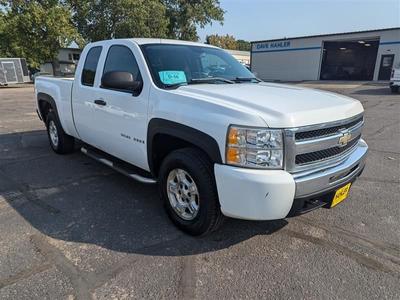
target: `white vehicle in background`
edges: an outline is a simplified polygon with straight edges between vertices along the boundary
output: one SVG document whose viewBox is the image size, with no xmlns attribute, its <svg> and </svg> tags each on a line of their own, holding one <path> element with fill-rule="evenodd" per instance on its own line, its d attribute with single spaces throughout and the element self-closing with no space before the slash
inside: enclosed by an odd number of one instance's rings
<svg viewBox="0 0 400 300">
<path fill-rule="evenodd" d="M 400 62 L 396 67 L 392 69 L 390 81 L 390 88 L 392 93 L 398 93 L 400 90 Z"/>
<path fill-rule="evenodd" d="M 228 53 L 219 48 L 198 43 L 171 40 L 149 39 L 116 39 L 88 44 L 83 51 L 74 79 L 38 76 L 35 83 L 38 116 L 45 122 L 51 147 L 56 153 L 65 154 L 74 151 L 74 142 L 77 138 L 84 143 L 81 152 L 136 180 L 146 183 L 158 183 L 160 194 L 169 217 L 180 228 L 191 235 L 202 235 L 217 229 L 225 216 L 250 220 L 274 220 L 304 213 L 320 207 L 332 208 L 347 198 L 351 185 L 363 171 L 368 147 L 361 136 L 364 123 L 363 108 L 359 101 L 341 95 L 299 87 L 262 82 Z"/>
</svg>

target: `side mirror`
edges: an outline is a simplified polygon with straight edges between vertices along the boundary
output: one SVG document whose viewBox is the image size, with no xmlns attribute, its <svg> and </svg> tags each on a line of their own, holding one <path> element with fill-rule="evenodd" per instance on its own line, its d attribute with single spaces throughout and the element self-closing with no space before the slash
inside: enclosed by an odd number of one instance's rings
<svg viewBox="0 0 400 300">
<path fill-rule="evenodd" d="M 135 93 L 140 92 L 140 91 L 142 87 L 142 82 L 140 81 L 134 80 L 133 75 L 128 72 L 113 71 L 103 74 L 103 75 L 101 79 L 101 87 L 106 88 L 120 90 L 130 91 Z"/>
</svg>

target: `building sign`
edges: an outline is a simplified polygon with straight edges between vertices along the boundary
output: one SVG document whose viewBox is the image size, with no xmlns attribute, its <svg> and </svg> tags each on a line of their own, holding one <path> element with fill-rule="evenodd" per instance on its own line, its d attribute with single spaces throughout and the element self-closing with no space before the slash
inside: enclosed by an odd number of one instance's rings
<svg viewBox="0 0 400 300">
<path fill-rule="evenodd" d="M 255 49 L 253 49 L 257 51 L 268 50 L 277 50 L 281 49 L 290 48 L 291 44 L 291 42 L 289 41 L 275 41 L 271 42 L 259 43 L 255 45 Z"/>
</svg>

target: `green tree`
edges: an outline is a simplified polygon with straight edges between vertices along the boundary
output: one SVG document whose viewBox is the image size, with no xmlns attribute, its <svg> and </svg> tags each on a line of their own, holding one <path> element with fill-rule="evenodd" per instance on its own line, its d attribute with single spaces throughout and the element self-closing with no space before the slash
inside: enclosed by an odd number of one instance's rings
<svg viewBox="0 0 400 300">
<path fill-rule="evenodd" d="M 251 43 L 247 41 L 243 40 L 237 40 L 231 35 L 227 35 L 229 34 L 223 35 L 214 34 L 212 35 L 208 35 L 206 38 L 206 43 L 209 44 L 225 49 L 233 50 L 250 51 L 251 45 Z"/>
<path fill-rule="evenodd" d="M 65 47 L 73 41 L 80 42 L 80 37 L 77 31 L 71 22 L 69 6 L 61 5 L 57 0 L 20 1 L 1 1 L 0 8 L 2 12 L 0 16 L 0 50 L 5 56 L 25 57 L 29 65 L 33 67 L 38 67 L 42 62 L 54 60 L 60 48 Z"/>
<path fill-rule="evenodd" d="M 140 37 L 158 37 L 163 38 L 167 36 L 168 30 L 168 22 L 165 7 L 159 0 L 116 0 L 112 1 L 102 0 L 66 0 L 72 6 L 72 14 L 73 20 L 78 30 L 87 41 L 94 41 L 115 38 Z"/>
<path fill-rule="evenodd" d="M 251 49 L 251 43 L 247 41 L 243 40 L 237 40 L 237 50 L 246 51 L 250 51 Z"/>
<path fill-rule="evenodd" d="M 185 40 L 191 40 L 196 41 L 198 40 L 197 29 L 198 26 L 202 28 L 214 21 L 216 21 L 222 24 L 224 19 L 224 11 L 220 6 L 219 0 L 162 0 L 166 7 L 167 16 L 169 20 L 168 33 L 169 37 Z"/>
<path fill-rule="evenodd" d="M 225 35 L 221 36 L 217 34 L 213 34 L 215 35 L 210 35 L 206 37 L 206 43 L 209 44 L 225 49 L 233 50 L 237 50 L 238 47 L 236 39 L 232 36 L 227 34 L 228 35 Z"/>
</svg>

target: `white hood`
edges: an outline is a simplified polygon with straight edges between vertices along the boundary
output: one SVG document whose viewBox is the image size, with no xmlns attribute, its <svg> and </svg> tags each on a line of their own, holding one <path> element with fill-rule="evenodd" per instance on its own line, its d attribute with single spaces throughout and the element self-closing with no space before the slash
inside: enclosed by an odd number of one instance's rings
<svg viewBox="0 0 400 300">
<path fill-rule="evenodd" d="M 240 84 L 203 84 L 183 86 L 178 88 L 173 92 L 183 95 L 188 96 L 232 108 L 259 116 L 266 122 L 269 127 L 276 128 L 286 128 L 303 126 L 324 123 L 349 118 L 363 112 L 363 107 L 359 101 L 348 97 L 328 92 L 287 85 L 268 83 L 242 83 Z"/>
</svg>

